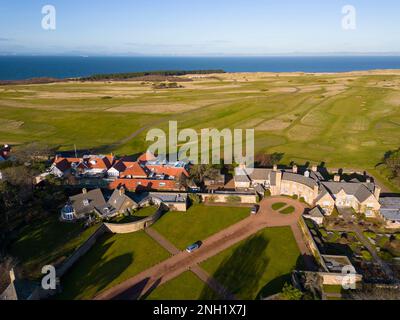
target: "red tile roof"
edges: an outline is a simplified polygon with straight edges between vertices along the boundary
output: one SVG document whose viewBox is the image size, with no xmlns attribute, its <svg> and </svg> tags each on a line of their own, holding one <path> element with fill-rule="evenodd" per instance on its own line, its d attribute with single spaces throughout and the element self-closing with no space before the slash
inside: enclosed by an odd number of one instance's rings
<svg viewBox="0 0 400 320">
<path fill-rule="evenodd" d="M 115 189 L 124 186 L 127 190 L 134 191 L 138 189 L 155 190 L 167 190 L 174 191 L 179 190 L 177 183 L 173 180 L 162 180 L 140 179 L 117 179 L 108 185 L 110 189 Z"/>
<path fill-rule="evenodd" d="M 127 168 L 120 174 L 121 178 L 127 177 L 128 176 L 137 177 L 141 177 L 145 178 L 148 176 L 144 169 L 140 166 L 138 162 L 137 162 L 130 163 L 132 164 L 124 163 L 124 164 Z"/>
<path fill-rule="evenodd" d="M 184 174 L 187 176 L 189 176 L 189 174 L 184 167 L 172 167 L 160 165 L 147 165 L 146 167 L 150 169 L 152 171 L 158 174 L 162 174 L 170 176 L 178 177 Z"/>
<path fill-rule="evenodd" d="M 144 162 L 156 160 L 156 158 L 154 154 L 148 151 L 147 152 L 141 155 L 138 159 L 139 162 Z"/>
</svg>

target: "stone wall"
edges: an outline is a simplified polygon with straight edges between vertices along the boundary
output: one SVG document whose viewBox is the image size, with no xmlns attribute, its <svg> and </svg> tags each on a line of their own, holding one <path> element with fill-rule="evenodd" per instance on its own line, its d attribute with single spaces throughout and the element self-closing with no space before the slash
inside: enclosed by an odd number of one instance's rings
<svg viewBox="0 0 400 320">
<path fill-rule="evenodd" d="M 230 194 L 208 193 L 202 193 L 198 194 L 204 202 L 226 203 L 233 203 L 235 202 L 230 202 L 230 197 L 236 197 L 240 198 L 240 203 L 239 201 L 236 203 L 252 204 L 256 204 L 257 202 L 257 196 L 254 194 L 238 194 L 234 193 Z"/>
<path fill-rule="evenodd" d="M 60 266 L 56 267 L 56 275 L 59 280 L 79 259 L 91 249 L 96 242 L 99 237 L 108 232 L 107 228 L 102 224 L 83 244 L 72 253 L 72 255 L 67 258 Z M 48 299 L 56 294 L 57 294 L 58 290 L 44 290 L 39 284 L 28 299 L 29 300 L 39 300 Z"/>
<path fill-rule="evenodd" d="M 119 234 L 123 234 L 135 232 L 142 230 L 143 230 L 148 227 L 155 223 L 161 216 L 162 214 L 165 210 L 166 209 L 164 205 L 161 205 L 158 209 L 156 213 L 152 215 L 141 220 L 135 222 L 122 224 L 108 223 L 104 223 L 105 228 L 106 226 L 107 231 L 112 233 Z"/>
<path fill-rule="evenodd" d="M 61 277 L 71 268 L 73 264 L 77 262 L 77 260 L 89 251 L 96 242 L 99 237 L 100 237 L 108 231 L 106 227 L 102 224 L 78 249 L 74 251 L 74 253 L 63 262 L 60 267 L 56 268 L 57 277 Z"/>
<path fill-rule="evenodd" d="M 305 240 L 308 247 L 311 251 L 317 262 L 323 267 L 325 271 L 329 271 L 321 255 L 316 243 L 315 242 L 309 230 L 303 217 L 302 216 L 299 220 L 298 224 L 303 234 Z"/>
</svg>

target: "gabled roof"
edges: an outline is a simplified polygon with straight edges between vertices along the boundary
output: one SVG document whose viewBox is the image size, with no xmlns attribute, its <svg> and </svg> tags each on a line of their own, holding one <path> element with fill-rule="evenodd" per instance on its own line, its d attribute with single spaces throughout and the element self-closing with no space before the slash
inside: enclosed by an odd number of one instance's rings
<svg viewBox="0 0 400 320">
<path fill-rule="evenodd" d="M 371 192 L 371 185 L 369 184 L 360 183 L 342 182 L 322 182 L 322 184 L 330 193 L 335 195 L 337 194 L 342 190 L 343 190 L 345 194 L 354 196 L 359 202 L 362 202 L 366 200 L 372 195 L 373 195 L 373 189 Z"/>
<path fill-rule="evenodd" d="M 137 203 L 127 195 L 126 195 L 124 190 L 121 191 L 121 189 L 115 189 L 112 195 L 108 201 L 107 203 L 117 211 L 119 211 L 126 201 L 132 201 L 133 203 Z"/>
<path fill-rule="evenodd" d="M 315 218 L 319 218 L 324 217 L 324 216 L 323 212 L 319 206 L 318 206 L 314 208 L 307 213 L 307 215 Z"/>
<path fill-rule="evenodd" d="M 89 169 L 95 169 L 108 170 L 111 166 L 110 159 L 106 157 L 100 157 L 95 156 L 87 158 L 86 158 L 81 162 L 80 166 L 81 168 L 81 164 L 85 165 L 83 166 Z"/>
<path fill-rule="evenodd" d="M 62 159 L 62 160 L 57 162 L 56 164 L 55 162 L 55 167 L 61 171 L 62 172 L 64 172 L 70 169 L 71 167 L 71 163 L 66 160 L 68 159 Z"/>
<path fill-rule="evenodd" d="M 121 174 L 121 176 L 122 178 L 128 176 L 141 177 L 145 178 L 148 176 L 144 168 L 142 168 L 140 164 L 138 162 L 134 162 L 132 163 L 124 163 L 124 165 L 126 168 Z"/>
<path fill-rule="evenodd" d="M 183 174 L 187 176 L 189 176 L 189 174 L 185 168 L 183 167 L 173 167 L 162 165 L 148 165 L 147 163 L 146 167 L 151 171 L 157 174 L 162 174 L 164 175 L 178 177 L 182 175 Z"/>
<path fill-rule="evenodd" d="M 272 169 L 256 168 L 252 168 L 254 169 L 246 169 L 246 173 L 247 172 L 250 179 L 253 180 L 270 180 Z"/>
<path fill-rule="evenodd" d="M 69 200 L 75 211 L 77 215 L 87 214 L 91 212 L 95 209 L 101 212 L 107 205 L 103 195 L 100 189 L 93 190 L 70 197 Z"/>
<path fill-rule="evenodd" d="M 139 162 L 143 162 L 152 161 L 157 159 L 154 154 L 148 151 L 147 152 L 141 155 L 138 159 Z"/>
<path fill-rule="evenodd" d="M 246 182 L 244 183 L 250 182 L 250 180 L 246 173 L 245 169 L 238 167 L 236 167 L 235 170 L 234 181 L 237 182 Z"/>
<path fill-rule="evenodd" d="M 283 172 L 282 179 L 282 181 L 286 180 L 287 181 L 291 181 L 295 182 L 308 186 L 309 188 L 313 188 L 316 186 L 318 186 L 318 183 L 313 179 L 300 174 L 298 174 L 287 172 Z"/>
</svg>

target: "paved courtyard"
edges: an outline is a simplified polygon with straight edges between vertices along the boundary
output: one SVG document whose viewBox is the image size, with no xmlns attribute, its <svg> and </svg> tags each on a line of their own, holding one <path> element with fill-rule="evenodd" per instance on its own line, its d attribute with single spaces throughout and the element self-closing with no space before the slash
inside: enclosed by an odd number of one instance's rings
<svg viewBox="0 0 400 320">
<path fill-rule="evenodd" d="M 225 291 L 224 297 L 234 298 L 203 270 L 197 265 L 204 261 L 265 228 L 272 227 L 290 226 L 292 230 L 300 251 L 303 257 L 307 269 L 313 269 L 314 267 L 310 252 L 304 242 L 300 228 L 298 226 L 298 221 L 305 208 L 303 204 L 295 200 L 284 197 L 270 197 L 261 201 L 259 213 L 248 217 L 237 223 L 203 240 L 202 245 L 198 250 L 192 253 L 188 253 L 185 251 L 179 251 L 171 244 L 161 236 L 151 230 L 146 230 L 149 234 L 166 248 L 172 255 L 171 257 L 112 288 L 111 288 L 100 294 L 95 298 L 100 300 L 119 299 L 125 300 L 138 299 L 143 296 L 147 296 L 150 292 L 162 284 L 178 276 L 185 271 L 191 270 L 197 274 L 202 280 L 207 282 L 211 287 L 220 292 Z M 293 213 L 284 215 L 274 211 L 271 205 L 277 202 L 284 202 L 296 209 Z M 205 280 L 208 275 L 209 279 Z"/>
</svg>

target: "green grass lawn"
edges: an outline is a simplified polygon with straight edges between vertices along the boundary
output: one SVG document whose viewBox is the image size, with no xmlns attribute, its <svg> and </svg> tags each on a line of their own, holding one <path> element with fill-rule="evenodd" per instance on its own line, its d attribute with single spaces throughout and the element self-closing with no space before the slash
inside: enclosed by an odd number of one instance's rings
<svg viewBox="0 0 400 320">
<path fill-rule="evenodd" d="M 60 222 L 57 215 L 53 215 L 38 222 L 27 226 L 22 229 L 17 241 L 10 246 L 10 254 L 17 259 L 22 268 L 25 275 L 31 279 L 35 279 L 41 276 L 41 270 L 44 265 L 61 263 L 66 258 L 92 235 L 100 225 L 96 225 L 84 230 L 82 223 L 70 223 Z"/>
<path fill-rule="evenodd" d="M 74 144 L 79 148 L 97 148 L 120 154 L 142 152 L 149 143 L 145 141 L 146 129 L 132 139 L 128 137 L 135 131 L 147 126 L 167 129 L 169 119 L 177 120 L 180 128 L 193 128 L 199 130 L 203 128 L 255 128 L 255 151 L 277 152 L 285 154 L 281 163 L 288 164 L 292 161 L 301 164 L 308 162 L 317 164 L 323 161 L 326 167 L 345 167 L 370 171 L 395 191 L 400 189 L 387 181 L 385 173 L 375 167 L 387 151 L 397 149 L 400 144 L 400 110 L 398 106 L 399 94 L 391 83 L 399 83 L 400 75 L 352 75 L 351 82 L 347 74 L 328 74 L 291 76 L 282 74 L 278 78 L 273 74 L 255 78 L 248 74 L 245 82 L 241 76 L 230 75 L 231 79 L 221 79 L 197 80 L 184 84 L 184 88 L 153 91 L 147 84 L 135 83 L 67 83 L 36 85 L 17 85 L 5 86 L 0 92 L 0 124 L 1 142 L 15 144 L 31 141 L 40 141 L 59 146 L 62 150 L 72 149 Z M 194 103 L 198 108 L 188 110 Z M 85 139 L 80 138 L 85 131 Z"/>
<path fill-rule="evenodd" d="M 197 277 L 193 272 L 187 271 L 176 278 L 171 280 L 157 288 L 145 299 L 149 300 L 199 300 L 203 291 L 207 285 Z"/>
<path fill-rule="evenodd" d="M 83 256 L 61 280 L 61 284 L 63 288 L 63 293 L 57 298 L 64 299 L 90 299 L 102 291 L 124 281 L 146 269 L 168 258 L 169 254 L 143 231 L 128 234 L 113 235 L 107 234 L 97 241 L 91 250 Z"/>
<path fill-rule="evenodd" d="M 135 222 L 152 215 L 158 210 L 158 208 L 153 206 L 149 206 L 149 207 L 142 208 L 137 211 L 132 215 L 128 215 L 128 216 L 123 215 L 116 217 L 109 222 L 113 223 L 116 223 L 121 224 Z"/>
<path fill-rule="evenodd" d="M 295 210 L 296 209 L 292 206 L 289 206 L 279 211 L 282 214 L 290 214 L 294 212 Z"/>
<path fill-rule="evenodd" d="M 277 202 L 279 203 L 275 203 L 272 205 L 272 209 L 275 211 L 277 211 L 286 206 L 288 204 L 281 202 Z"/>
<path fill-rule="evenodd" d="M 203 240 L 223 229 L 249 216 L 250 212 L 249 208 L 240 207 L 208 206 L 200 204 L 190 207 L 187 212 L 168 212 L 151 227 L 157 231 L 165 237 L 178 248 L 182 250 L 194 242 Z"/>
<path fill-rule="evenodd" d="M 226 250 L 204 262 L 200 265 L 218 281 L 229 289 L 234 294 L 241 299 L 252 300 L 258 297 L 265 297 L 280 292 L 285 282 L 289 281 L 291 271 L 297 266 L 302 265 L 301 257 L 297 244 L 289 227 L 280 227 L 276 228 L 268 228 Z M 213 298 L 214 294 L 208 290 L 204 290 L 202 298 Z"/>
</svg>

